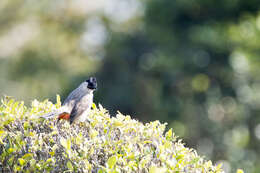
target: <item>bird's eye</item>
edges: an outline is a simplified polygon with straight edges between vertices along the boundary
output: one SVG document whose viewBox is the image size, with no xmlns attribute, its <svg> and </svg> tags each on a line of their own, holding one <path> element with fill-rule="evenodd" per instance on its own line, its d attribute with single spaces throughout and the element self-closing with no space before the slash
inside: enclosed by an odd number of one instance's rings
<svg viewBox="0 0 260 173">
<path fill-rule="evenodd" d="M 95 77 L 91 77 L 90 80 L 91 82 L 96 83 L 96 78 Z"/>
</svg>

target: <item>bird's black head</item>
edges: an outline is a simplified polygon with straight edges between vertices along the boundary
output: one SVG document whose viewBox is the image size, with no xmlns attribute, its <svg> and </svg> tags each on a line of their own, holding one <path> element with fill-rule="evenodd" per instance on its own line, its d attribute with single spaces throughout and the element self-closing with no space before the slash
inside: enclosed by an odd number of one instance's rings
<svg viewBox="0 0 260 173">
<path fill-rule="evenodd" d="M 88 84 L 87 88 L 88 86 L 88 88 L 93 90 L 97 89 L 97 82 L 95 77 L 91 77 L 87 80 L 86 81 Z"/>
</svg>

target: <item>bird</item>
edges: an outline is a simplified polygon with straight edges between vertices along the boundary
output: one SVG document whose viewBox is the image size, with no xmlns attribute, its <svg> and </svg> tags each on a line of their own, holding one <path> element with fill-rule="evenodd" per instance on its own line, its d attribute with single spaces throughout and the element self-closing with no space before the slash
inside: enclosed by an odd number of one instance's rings
<svg viewBox="0 0 260 173">
<path fill-rule="evenodd" d="M 93 103 L 93 93 L 97 88 L 97 81 L 95 77 L 91 77 L 87 80 L 86 80 L 80 84 L 77 88 L 72 91 L 65 100 L 60 108 L 52 112 L 46 114 L 40 117 L 47 119 L 52 118 L 57 116 L 58 117 L 58 121 L 62 119 L 68 120 L 71 124 L 75 122 L 82 122 L 86 120 L 89 112 Z"/>
</svg>

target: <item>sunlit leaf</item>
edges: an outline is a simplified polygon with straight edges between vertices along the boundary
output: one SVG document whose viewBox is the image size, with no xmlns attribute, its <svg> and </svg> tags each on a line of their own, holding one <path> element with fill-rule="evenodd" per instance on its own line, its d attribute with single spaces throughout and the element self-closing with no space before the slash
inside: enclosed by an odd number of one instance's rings
<svg viewBox="0 0 260 173">
<path fill-rule="evenodd" d="M 108 159 L 107 163 L 109 168 L 113 168 L 115 165 L 117 161 L 117 157 L 116 156 L 112 156 Z"/>
<path fill-rule="evenodd" d="M 21 166 L 25 166 L 24 165 L 26 162 L 24 159 L 20 158 L 19 157 L 18 161 Z"/>
<path fill-rule="evenodd" d="M 236 173 L 243 173 L 245 172 L 241 169 L 237 169 Z"/>
<path fill-rule="evenodd" d="M 69 160 L 66 164 L 68 169 L 71 170 L 73 170 L 73 166 L 71 162 Z"/>
<path fill-rule="evenodd" d="M 149 169 L 149 173 L 166 173 L 167 169 L 165 168 L 153 166 Z"/>
</svg>

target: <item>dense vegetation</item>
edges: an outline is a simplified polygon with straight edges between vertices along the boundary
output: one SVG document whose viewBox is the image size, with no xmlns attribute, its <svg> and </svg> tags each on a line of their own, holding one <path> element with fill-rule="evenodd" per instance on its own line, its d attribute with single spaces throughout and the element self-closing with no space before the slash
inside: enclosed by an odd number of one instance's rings
<svg viewBox="0 0 260 173">
<path fill-rule="evenodd" d="M 54 119 L 49 120 L 39 119 L 36 114 L 41 114 L 60 107 L 60 103 L 59 98 L 55 105 L 48 101 L 41 102 L 33 101 L 31 108 L 26 108 L 22 102 L 18 102 L 11 99 L 3 99 L 0 108 L 0 172 L 60 172 L 65 171 L 109 173 L 130 172 L 150 173 L 177 172 L 185 172 L 190 173 L 201 172 L 222 173 L 221 166 L 214 166 L 211 161 L 207 161 L 198 155 L 195 150 L 184 147 L 180 139 L 177 139 L 172 130 L 164 132 L 166 124 L 162 124 L 158 121 L 151 122 L 145 124 L 133 119 L 129 116 L 125 116 L 118 112 L 116 117 L 111 117 L 107 111 L 100 104 L 98 108 L 94 105 L 86 123 L 82 123 L 70 125 L 67 121 L 63 121 L 56 123 Z"/>
</svg>

